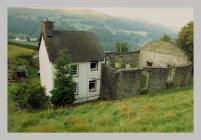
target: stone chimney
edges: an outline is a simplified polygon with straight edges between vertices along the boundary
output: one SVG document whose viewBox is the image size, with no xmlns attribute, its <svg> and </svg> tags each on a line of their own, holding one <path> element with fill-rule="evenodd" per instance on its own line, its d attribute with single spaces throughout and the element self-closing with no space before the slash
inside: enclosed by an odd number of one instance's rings
<svg viewBox="0 0 201 140">
<path fill-rule="evenodd" d="M 48 21 L 48 19 L 44 21 L 41 21 L 41 29 L 45 36 L 48 37 L 53 37 L 54 25 L 53 26 L 54 22 L 50 21 Z"/>
</svg>

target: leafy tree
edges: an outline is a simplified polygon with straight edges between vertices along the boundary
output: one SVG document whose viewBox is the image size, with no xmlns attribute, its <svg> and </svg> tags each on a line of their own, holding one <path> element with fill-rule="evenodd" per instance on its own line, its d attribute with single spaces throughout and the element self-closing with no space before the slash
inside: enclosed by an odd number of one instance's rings
<svg viewBox="0 0 201 140">
<path fill-rule="evenodd" d="M 28 109 L 26 110 L 35 109 L 41 109 L 47 107 L 49 99 L 49 98 L 45 93 L 45 88 L 43 87 L 39 84 L 36 84 L 24 83 L 20 85 L 19 85 L 17 89 L 12 93 L 12 98 L 18 107 L 22 109 Z"/>
<path fill-rule="evenodd" d="M 127 42 L 123 42 L 117 41 L 116 44 L 116 51 L 119 52 L 127 52 L 128 50 L 128 43 Z"/>
<path fill-rule="evenodd" d="M 183 27 L 179 33 L 177 40 L 177 45 L 186 52 L 187 56 L 188 56 L 189 60 L 193 62 L 193 50 L 194 42 L 193 44 L 194 36 L 194 24 L 192 20 L 191 22 L 190 22 L 185 26 Z"/>
<path fill-rule="evenodd" d="M 56 77 L 54 81 L 54 89 L 51 91 L 52 95 L 51 100 L 54 106 L 65 106 L 73 103 L 75 99 L 74 95 L 75 89 L 75 83 L 73 80 L 71 73 L 70 65 L 70 60 L 67 54 L 67 51 L 63 50 L 61 50 L 59 56 L 55 61 L 56 75 Z"/>
<path fill-rule="evenodd" d="M 166 41 L 164 42 L 174 43 L 174 42 L 171 36 L 170 36 L 166 34 L 164 34 L 160 39 L 160 41 Z"/>
</svg>

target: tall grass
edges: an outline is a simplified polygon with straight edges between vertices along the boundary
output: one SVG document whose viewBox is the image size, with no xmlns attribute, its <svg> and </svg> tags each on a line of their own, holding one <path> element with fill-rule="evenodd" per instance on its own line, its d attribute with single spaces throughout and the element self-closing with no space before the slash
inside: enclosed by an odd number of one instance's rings
<svg viewBox="0 0 201 140">
<path fill-rule="evenodd" d="M 86 103 L 75 107 L 55 109 L 51 109 L 31 112 L 19 111 L 14 111 L 13 105 L 9 106 L 8 123 L 8 131 L 11 132 L 193 132 L 193 92 L 192 87 L 182 89 L 172 89 L 150 94 L 144 96 L 130 97 L 119 100 L 107 101 L 99 101 L 92 103 Z M 9 89 L 14 91 L 15 85 L 10 85 Z M 11 104 L 13 102 L 8 102 Z"/>
</svg>

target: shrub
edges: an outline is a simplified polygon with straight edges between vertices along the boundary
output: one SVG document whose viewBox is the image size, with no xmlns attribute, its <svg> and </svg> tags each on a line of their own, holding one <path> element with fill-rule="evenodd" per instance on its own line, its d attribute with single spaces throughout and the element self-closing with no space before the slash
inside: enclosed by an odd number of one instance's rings
<svg viewBox="0 0 201 140">
<path fill-rule="evenodd" d="M 45 95 L 45 88 L 43 87 L 39 84 L 36 84 L 24 83 L 20 85 L 19 85 L 17 89 L 12 93 L 12 97 L 16 104 L 16 106 L 22 109 L 28 109 L 26 110 L 35 109 L 39 109 L 46 108 L 48 104 L 49 97 Z"/>
<path fill-rule="evenodd" d="M 75 99 L 74 95 L 75 91 L 75 87 L 76 85 L 74 81 L 73 80 L 71 73 L 71 69 L 69 63 L 70 65 L 70 60 L 66 51 L 65 50 L 61 50 L 59 57 L 57 58 L 55 63 L 56 73 L 56 77 L 54 81 L 54 88 L 51 92 L 52 94 L 51 101 L 54 106 L 63 106 L 69 105 L 73 103 Z"/>
</svg>

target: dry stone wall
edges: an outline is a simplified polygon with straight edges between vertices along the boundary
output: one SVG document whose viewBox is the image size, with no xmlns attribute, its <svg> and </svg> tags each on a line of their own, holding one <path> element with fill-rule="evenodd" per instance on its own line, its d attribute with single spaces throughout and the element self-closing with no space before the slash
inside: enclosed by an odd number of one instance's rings
<svg viewBox="0 0 201 140">
<path fill-rule="evenodd" d="M 113 52 L 105 53 L 106 60 L 109 59 L 110 59 L 112 67 L 113 65 L 114 67 L 115 62 L 120 61 L 121 61 L 124 66 L 123 66 L 124 68 L 126 64 L 131 64 L 133 68 L 134 67 L 138 67 L 139 57 L 140 51 L 137 51 L 133 52 L 127 52 L 119 53 Z"/>
<path fill-rule="evenodd" d="M 159 91 L 159 90 L 168 88 L 167 85 L 167 79 L 170 73 L 170 68 L 168 67 L 153 67 L 139 68 L 127 69 L 129 70 L 121 69 L 117 70 L 113 68 L 110 66 L 103 64 L 102 66 L 102 70 L 101 89 L 100 98 L 105 99 L 115 99 L 125 97 L 132 96 L 140 94 L 143 89 L 141 87 L 141 77 L 144 73 L 148 73 L 147 74 L 145 81 L 143 81 L 147 83 L 146 88 L 148 92 Z M 185 64 L 187 65 L 178 66 L 174 69 L 176 69 L 175 74 L 173 78 L 173 86 L 171 87 L 183 87 L 187 85 L 191 74 L 192 68 L 192 64 Z"/>
<path fill-rule="evenodd" d="M 148 87 L 148 91 L 158 91 L 162 89 L 165 89 L 166 87 L 167 80 L 169 69 L 167 68 L 151 67 L 153 68 L 144 68 L 144 70 L 148 71 L 149 75 Z"/>
<path fill-rule="evenodd" d="M 184 87 L 188 85 L 190 76 L 191 76 L 192 72 L 192 64 L 187 64 L 189 65 L 184 65 L 176 67 L 175 77 L 174 78 L 174 82 L 176 87 Z"/>
</svg>

